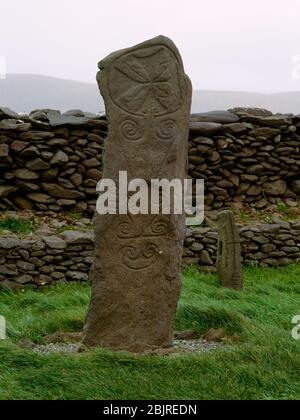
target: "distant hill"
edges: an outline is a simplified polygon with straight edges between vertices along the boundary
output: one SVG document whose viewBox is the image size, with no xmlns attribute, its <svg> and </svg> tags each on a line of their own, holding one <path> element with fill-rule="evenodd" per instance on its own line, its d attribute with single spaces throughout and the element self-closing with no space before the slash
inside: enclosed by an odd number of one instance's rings
<svg viewBox="0 0 300 420">
<path fill-rule="evenodd" d="M 39 108 L 46 108 L 57 109 L 64 111 L 71 109 L 80 109 L 84 111 L 96 112 L 104 110 L 104 105 L 95 80 L 95 84 L 67 80 L 39 75 L 15 74 L 9 74 L 5 80 L 0 80 L 0 106 L 5 106 L 10 108 L 17 112 L 27 112 Z"/>
<path fill-rule="evenodd" d="M 225 110 L 235 107 L 255 107 L 267 109 L 275 113 L 285 113 L 300 114 L 300 91 L 294 92 L 285 92 L 273 94 L 264 94 L 248 92 L 228 91 L 193 91 L 193 99 L 192 112 L 202 112 L 216 110 L 216 109 Z"/>
<path fill-rule="evenodd" d="M 57 109 L 64 111 L 71 109 L 80 109 L 84 111 L 97 112 L 104 110 L 104 106 L 103 101 L 99 94 L 98 88 L 96 83 L 87 83 L 67 80 L 45 76 L 22 74 L 9 74 L 5 80 L 0 80 L 0 106 L 8 107 L 18 112 L 27 112 L 39 108 L 48 108 Z M 288 92 L 273 94 L 263 94 L 247 92 L 221 91 L 194 91 L 193 98 L 192 112 L 204 112 L 219 109 L 223 110 L 235 107 L 259 107 L 268 109 L 275 112 L 300 114 L 300 92 Z"/>
</svg>

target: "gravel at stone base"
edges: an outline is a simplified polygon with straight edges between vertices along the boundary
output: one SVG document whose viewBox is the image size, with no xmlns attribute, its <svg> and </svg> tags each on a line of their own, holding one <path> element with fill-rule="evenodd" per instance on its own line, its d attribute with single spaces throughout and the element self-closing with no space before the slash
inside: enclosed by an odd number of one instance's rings
<svg viewBox="0 0 300 420">
<path fill-rule="evenodd" d="M 200 353 L 209 352 L 225 346 L 221 343 L 215 342 L 209 342 L 205 340 L 201 339 L 196 339 L 198 340 L 173 340 L 173 343 L 174 349 L 178 349 L 183 350 L 187 353 L 191 352 L 192 353 Z"/>
<path fill-rule="evenodd" d="M 31 349 L 34 352 L 43 355 L 47 356 L 54 353 L 60 353 L 64 354 L 69 353 L 74 353 L 78 352 L 81 345 L 80 343 L 70 343 L 66 344 L 60 343 L 50 343 L 46 345 L 37 345 Z"/>
<path fill-rule="evenodd" d="M 225 346 L 221 343 L 211 342 L 201 339 L 195 340 L 173 340 L 173 348 L 167 349 L 165 355 L 172 354 L 204 353 L 219 349 L 220 348 Z M 79 343 L 50 343 L 46 345 L 37 345 L 31 349 L 34 352 L 46 356 L 55 353 L 65 354 L 72 353 L 76 353 L 79 351 L 81 344 Z M 161 355 L 163 355 L 163 348 L 162 351 Z"/>
</svg>

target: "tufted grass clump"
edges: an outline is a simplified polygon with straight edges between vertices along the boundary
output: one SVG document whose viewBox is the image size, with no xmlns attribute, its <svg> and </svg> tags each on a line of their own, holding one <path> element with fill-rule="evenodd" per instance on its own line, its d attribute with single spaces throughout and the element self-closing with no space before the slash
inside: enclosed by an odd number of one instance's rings
<svg viewBox="0 0 300 420">
<path fill-rule="evenodd" d="M 28 234 L 33 232 L 35 227 L 34 219 L 32 218 L 26 219 L 15 217 L 3 216 L 5 217 L 0 218 L 0 234 L 2 230 L 6 230 L 16 234 Z"/>
</svg>

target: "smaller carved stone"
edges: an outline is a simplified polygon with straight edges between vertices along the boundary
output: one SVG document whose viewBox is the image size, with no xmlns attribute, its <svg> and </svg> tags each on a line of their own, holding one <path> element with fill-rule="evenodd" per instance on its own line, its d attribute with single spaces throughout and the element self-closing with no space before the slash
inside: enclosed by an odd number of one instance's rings
<svg viewBox="0 0 300 420">
<path fill-rule="evenodd" d="M 226 210 L 220 213 L 218 217 L 219 233 L 217 267 L 218 274 L 221 284 L 226 287 L 238 290 L 243 287 L 243 280 L 241 256 L 241 248 L 239 234 L 237 227 L 235 223 L 234 216 L 231 211 Z"/>
</svg>

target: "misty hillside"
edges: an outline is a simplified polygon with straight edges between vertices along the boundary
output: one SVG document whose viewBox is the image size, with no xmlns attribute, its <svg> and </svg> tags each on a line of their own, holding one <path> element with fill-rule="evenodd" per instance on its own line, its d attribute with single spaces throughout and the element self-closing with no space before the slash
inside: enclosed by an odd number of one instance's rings
<svg viewBox="0 0 300 420">
<path fill-rule="evenodd" d="M 82 109 L 83 111 L 98 112 L 104 110 L 103 100 L 100 96 L 96 83 L 88 83 L 66 80 L 44 76 L 33 75 L 11 74 L 4 80 L 0 80 L 0 106 L 8 107 L 18 112 L 27 112 L 39 108 L 48 108 L 57 109 L 64 111 L 71 109 Z M 300 92 L 290 92 L 274 94 L 261 94 L 245 92 L 221 91 L 194 91 L 193 99 L 192 112 L 204 112 L 219 109 L 228 109 L 234 107 L 259 107 L 266 108 L 274 112 L 289 113 L 300 114 Z"/>
<path fill-rule="evenodd" d="M 10 108 L 17 112 L 28 111 L 39 108 L 46 108 L 57 109 L 64 111 L 71 109 L 80 109 L 85 111 L 96 112 L 104 110 L 103 100 L 100 96 L 97 84 L 84 83 L 49 77 L 36 75 L 11 74 L 4 80 L 0 80 L 0 106 L 5 106 Z"/>
</svg>

